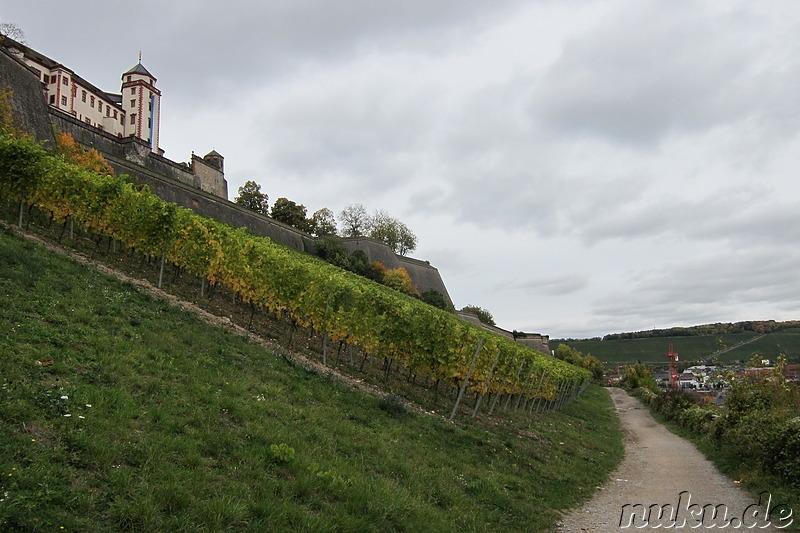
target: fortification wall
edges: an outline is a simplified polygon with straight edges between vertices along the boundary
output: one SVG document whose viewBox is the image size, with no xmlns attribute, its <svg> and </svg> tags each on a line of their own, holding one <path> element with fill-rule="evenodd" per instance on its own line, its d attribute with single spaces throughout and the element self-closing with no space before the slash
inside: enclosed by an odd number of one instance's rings
<svg viewBox="0 0 800 533">
<path fill-rule="evenodd" d="M 118 175 L 128 174 L 138 183 L 148 185 L 152 192 L 164 200 L 192 210 L 198 214 L 238 227 L 242 227 L 257 235 L 267 236 L 277 242 L 301 251 L 313 251 L 313 239 L 292 227 L 256 213 L 224 199 L 188 184 L 173 180 L 127 161 L 109 157 L 107 159 Z"/>
<path fill-rule="evenodd" d="M 510 332 L 501 328 L 481 322 L 477 316 L 470 313 L 462 312 L 457 312 L 458 316 L 462 319 L 466 321 L 479 326 L 487 330 L 507 338 L 541 352 L 549 355 L 552 353 L 549 344 L 549 336 L 536 333 L 523 333 L 517 332 L 516 337 L 514 332 Z"/>
<path fill-rule="evenodd" d="M 121 158 L 125 156 L 125 150 L 122 138 L 89 125 L 81 121 L 69 114 L 49 106 L 46 107 L 49 116 L 49 120 L 57 132 L 64 132 L 69 134 L 80 144 L 87 147 L 93 148 L 102 153 Z"/>
<path fill-rule="evenodd" d="M 94 148 L 105 155 L 127 160 L 148 170 L 188 185 L 198 188 L 227 200 L 227 183 L 220 172 L 204 171 L 206 166 L 201 159 L 194 169 L 186 163 L 177 163 L 152 151 L 144 140 L 134 137 L 119 137 L 83 122 L 69 114 L 50 106 L 46 106 L 51 122 L 57 131 L 69 133 L 79 144 L 87 147 Z"/>
<path fill-rule="evenodd" d="M 52 147 L 55 142 L 54 134 L 48 116 L 47 105 L 43 97 L 43 88 L 37 74 L 24 64 L 9 53 L 4 47 L 0 47 L 0 89 L 4 90 L 9 89 L 13 92 L 11 99 L 11 106 L 18 128 L 30 133 L 40 140 Z"/>
<path fill-rule="evenodd" d="M 428 290 L 435 290 L 444 295 L 448 302 L 452 303 L 443 281 L 437 269 L 428 262 L 395 254 L 386 244 L 365 237 L 342 238 L 342 243 L 349 253 L 359 250 L 363 251 L 370 261 L 378 261 L 388 268 L 393 269 L 401 267 L 406 269 L 417 288 L 421 292 Z"/>
</svg>

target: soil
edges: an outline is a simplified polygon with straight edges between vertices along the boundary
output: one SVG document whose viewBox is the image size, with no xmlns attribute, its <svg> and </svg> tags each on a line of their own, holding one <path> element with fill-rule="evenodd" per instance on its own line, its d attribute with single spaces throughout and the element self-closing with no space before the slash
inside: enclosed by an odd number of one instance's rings
<svg viewBox="0 0 800 533">
<path fill-rule="evenodd" d="M 775 508 L 778 502 L 771 502 L 771 527 L 766 512 L 767 494 L 761 504 L 735 482 L 727 478 L 690 442 L 672 433 L 654 419 L 640 401 L 619 388 L 609 388 L 625 437 L 625 458 L 609 482 L 598 491 L 593 499 L 564 517 L 558 531 L 565 532 L 630 530 L 656 528 L 696 530 L 711 529 L 774 531 L 786 531 L 778 528 L 780 508 Z M 715 519 L 711 516 L 712 507 L 719 506 L 720 515 Z M 660 508 L 665 513 L 660 521 L 657 516 Z M 643 516 L 654 506 L 647 520 Z M 727 510 L 727 517 L 722 516 L 722 510 Z M 676 515 L 669 515 L 676 508 Z M 630 506 L 641 504 L 637 509 Z"/>
</svg>

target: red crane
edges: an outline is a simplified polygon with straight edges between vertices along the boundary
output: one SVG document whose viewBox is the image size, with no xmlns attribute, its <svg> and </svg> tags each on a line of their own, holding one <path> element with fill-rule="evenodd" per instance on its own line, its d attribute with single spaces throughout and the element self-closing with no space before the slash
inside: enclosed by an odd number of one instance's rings
<svg viewBox="0 0 800 533">
<path fill-rule="evenodd" d="M 679 381 L 677 372 L 676 363 L 678 359 L 678 353 L 673 350 L 673 346 L 674 345 L 670 344 L 668 350 L 667 356 L 670 360 L 670 380 L 669 382 L 670 386 L 673 390 L 677 390 L 679 387 Z"/>
</svg>

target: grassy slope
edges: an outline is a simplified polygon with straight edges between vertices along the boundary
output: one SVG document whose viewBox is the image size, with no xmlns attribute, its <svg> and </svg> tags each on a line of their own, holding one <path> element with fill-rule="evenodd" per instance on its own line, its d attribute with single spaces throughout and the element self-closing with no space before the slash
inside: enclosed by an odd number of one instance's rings
<svg viewBox="0 0 800 533">
<path fill-rule="evenodd" d="M 683 361 L 701 361 L 711 357 L 718 348 L 716 336 L 696 336 L 596 341 L 592 340 L 567 341 L 566 344 L 579 350 L 583 353 L 590 353 L 605 363 L 619 363 L 640 361 L 668 364 L 666 355 L 670 343 Z M 755 351 L 771 359 L 782 353 L 793 355 L 800 354 L 800 330 L 792 329 L 768 334 L 750 343 L 744 344 L 718 356 L 724 363 L 736 360 L 747 361 Z M 722 339 L 727 346 L 734 347 L 754 338 L 756 334 L 748 333 L 724 335 Z"/>
<path fill-rule="evenodd" d="M 190 314 L 141 293 L 131 286 L 24 242 L 0 228 L 0 490 L 0 529 L 27 531 L 218 531 L 542 531 L 551 529 L 561 510 L 588 496 L 622 457 L 620 431 L 604 390 L 592 388 L 562 412 L 520 418 L 508 424 L 489 420 L 454 426 L 436 417 L 382 410 L 380 401 L 294 366 L 227 330 L 211 327 Z M 277 455 L 270 446 L 284 444 L 295 450 L 294 457 Z"/>
</svg>

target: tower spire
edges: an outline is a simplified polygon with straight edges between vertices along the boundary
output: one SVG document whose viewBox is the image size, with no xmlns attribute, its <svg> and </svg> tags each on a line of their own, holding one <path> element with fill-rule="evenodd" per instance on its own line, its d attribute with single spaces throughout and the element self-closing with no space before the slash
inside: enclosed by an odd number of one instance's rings
<svg viewBox="0 0 800 533">
<path fill-rule="evenodd" d="M 140 49 L 138 56 L 138 62 L 141 63 L 142 59 L 142 52 Z"/>
</svg>

